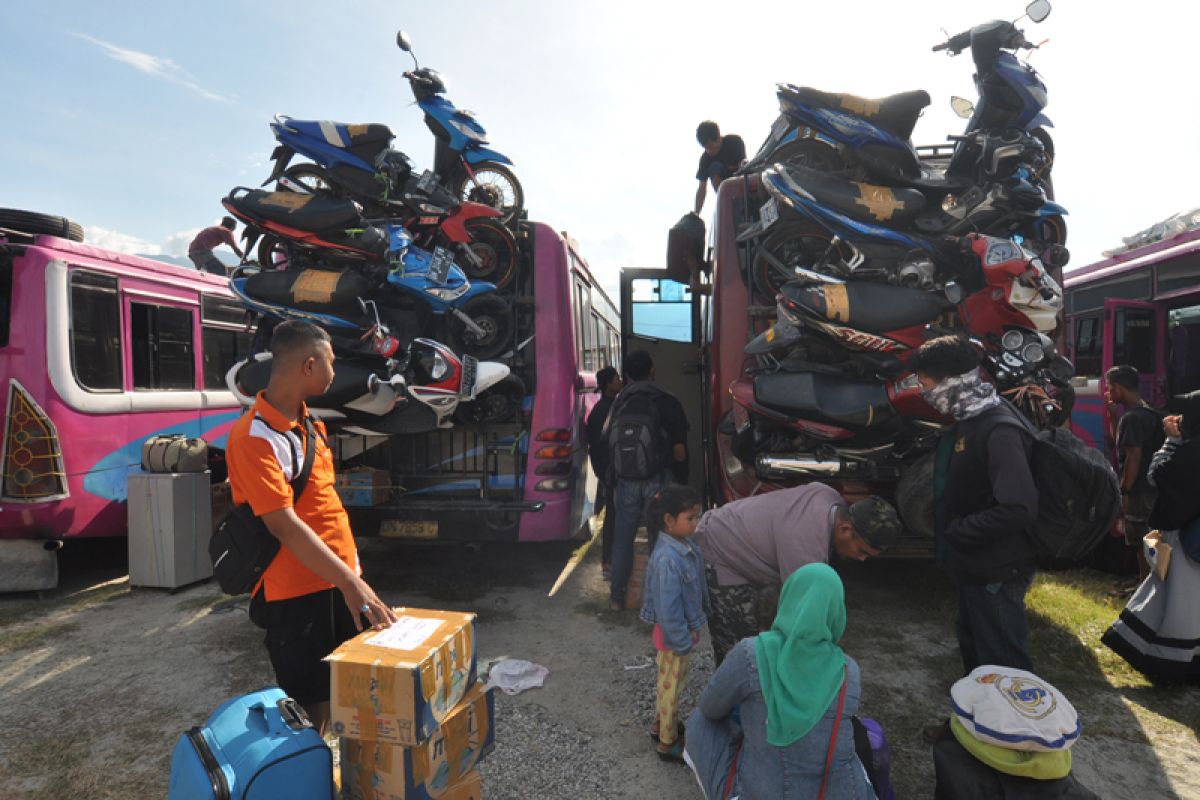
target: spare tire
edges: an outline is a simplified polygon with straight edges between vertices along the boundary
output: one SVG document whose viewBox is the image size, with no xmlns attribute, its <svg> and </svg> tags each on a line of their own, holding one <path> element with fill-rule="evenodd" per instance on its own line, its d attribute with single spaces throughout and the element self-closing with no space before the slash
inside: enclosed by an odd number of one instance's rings
<svg viewBox="0 0 1200 800">
<path fill-rule="evenodd" d="M 0 208 L 0 227 L 31 234 L 47 234 L 78 242 L 84 242 L 84 232 L 80 225 L 64 217 L 20 210 Z"/>
</svg>

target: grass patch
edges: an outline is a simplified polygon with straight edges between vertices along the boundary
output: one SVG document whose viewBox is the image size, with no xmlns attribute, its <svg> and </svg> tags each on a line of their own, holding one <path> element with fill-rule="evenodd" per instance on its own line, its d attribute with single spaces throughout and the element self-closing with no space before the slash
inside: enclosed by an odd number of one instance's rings
<svg viewBox="0 0 1200 800">
<path fill-rule="evenodd" d="M 75 622 L 65 622 L 38 626 L 26 627 L 12 631 L 0 632 L 0 653 L 6 653 L 33 648 L 44 640 L 62 636 L 77 630 L 80 626 Z"/>
</svg>

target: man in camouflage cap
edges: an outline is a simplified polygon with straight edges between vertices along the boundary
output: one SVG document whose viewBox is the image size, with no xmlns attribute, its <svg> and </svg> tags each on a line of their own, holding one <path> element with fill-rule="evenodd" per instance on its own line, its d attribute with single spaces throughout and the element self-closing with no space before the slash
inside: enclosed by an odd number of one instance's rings
<svg viewBox="0 0 1200 800">
<path fill-rule="evenodd" d="M 791 573 L 805 564 L 831 561 L 834 555 L 859 561 L 878 554 L 898 540 L 902 526 L 893 507 L 874 495 L 849 506 L 836 490 L 818 482 L 737 500 L 703 514 L 694 537 L 705 557 L 711 607 L 708 623 L 717 665 L 740 639 L 756 635 L 755 595 L 763 589 L 781 586 Z"/>
</svg>

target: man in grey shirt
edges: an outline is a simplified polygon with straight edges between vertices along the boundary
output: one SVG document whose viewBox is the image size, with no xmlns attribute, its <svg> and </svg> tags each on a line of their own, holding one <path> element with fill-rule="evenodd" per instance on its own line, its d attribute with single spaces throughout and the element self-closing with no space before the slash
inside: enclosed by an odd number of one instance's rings
<svg viewBox="0 0 1200 800">
<path fill-rule="evenodd" d="M 703 514 L 694 538 L 704 554 L 711 607 L 708 624 L 717 665 L 740 639 L 759 633 L 754 614 L 755 597 L 761 590 L 779 587 L 795 570 L 808 563 L 829 562 L 833 555 L 860 561 L 880 553 L 899 538 L 901 524 L 893 507 L 875 495 L 848 506 L 837 490 L 817 482 L 737 500 Z"/>
</svg>

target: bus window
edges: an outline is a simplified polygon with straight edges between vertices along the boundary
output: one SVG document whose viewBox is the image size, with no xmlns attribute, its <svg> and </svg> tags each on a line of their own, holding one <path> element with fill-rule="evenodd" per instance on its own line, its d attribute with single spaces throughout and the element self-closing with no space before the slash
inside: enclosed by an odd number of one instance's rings
<svg viewBox="0 0 1200 800">
<path fill-rule="evenodd" d="M 1190 392 L 1200 388 L 1200 306 L 1190 306 L 1170 310 L 1168 318 L 1168 340 L 1167 373 L 1169 394 L 1173 396 Z"/>
<path fill-rule="evenodd" d="M 1141 373 L 1156 374 L 1156 351 L 1154 326 L 1155 310 L 1146 308 L 1116 308 L 1115 318 L 1113 365 L 1131 365 Z"/>
<path fill-rule="evenodd" d="M 1073 353 L 1077 375 L 1084 376 L 1099 376 L 1102 369 L 1102 358 L 1103 342 L 1101 317 L 1097 316 L 1076 319 L 1074 327 Z"/>
<path fill-rule="evenodd" d="M 204 389 L 226 389 L 225 376 L 234 363 L 249 355 L 251 336 L 244 324 L 246 313 L 244 308 L 236 302 L 223 298 L 206 295 L 202 299 L 201 321 L 202 325 L 203 385 Z"/>
<path fill-rule="evenodd" d="M 119 391 L 123 389 L 120 308 L 116 277 L 77 269 L 70 274 L 70 335 L 72 368 L 77 383 L 85 389 L 93 391 Z"/>
<path fill-rule="evenodd" d="M 692 342 L 691 290 L 688 286 L 670 279 L 637 278 L 633 280 L 631 289 L 632 331 L 635 335 L 662 340 L 680 342 Z"/>
<path fill-rule="evenodd" d="M 10 252 L 0 252 L 0 347 L 8 346 L 11 315 L 12 283 L 12 265 L 13 257 Z"/>
<path fill-rule="evenodd" d="M 137 390 L 194 390 L 196 386 L 193 333 L 193 313 L 186 308 L 137 302 L 130 302 L 133 375 L 133 387 Z"/>
</svg>

